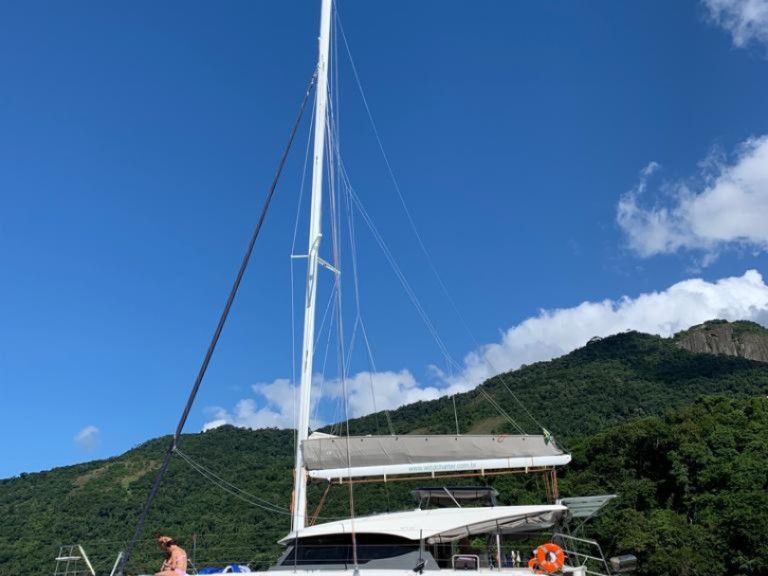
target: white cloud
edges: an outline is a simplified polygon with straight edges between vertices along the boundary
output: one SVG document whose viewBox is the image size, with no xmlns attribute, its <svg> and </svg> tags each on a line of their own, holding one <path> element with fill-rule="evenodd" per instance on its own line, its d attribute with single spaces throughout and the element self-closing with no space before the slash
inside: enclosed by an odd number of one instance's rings
<svg viewBox="0 0 768 576">
<path fill-rule="evenodd" d="M 318 428 L 327 422 L 317 416 L 317 406 L 322 400 L 331 401 L 335 406 L 335 414 L 330 415 L 332 421 L 344 419 L 344 408 L 340 400 L 346 387 L 347 406 L 351 417 L 361 416 L 377 410 L 391 409 L 407 403 L 437 398 L 443 393 L 435 387 L 420 387 L 415 379 L 407 369 L 399 372 L 360 372 L 346 379 L 345 384 L 339 379 L 325 379 L 319 375 L 315 376 L 313 382 L 312 413 L 312 428 Z M 294 427 L 297 401 L 297 389 L 287 379 L 278 379 L 269 384 L 261 383 L 252 386 L 253 392 L 263 401 L 259 404 L 252 398 L 240 400 L 231 413 L 220 407 L 209 408 L 208 412 L 214 417 L 206 423 L 202 430 L 208 430 L 226 424 L 250 428 L 279 427 Z M 375 391 L 375 402 L 371 390 L 371 382 Z"/>
<path fill-rule="evenodd" d="M 693 279 L 680 282 L 661 292 L 642 294 L 635 298 L 625 297 L 618 300 L 605 300 L 601 302 L 586 302 L 571 308 L 541 311 L 538 316 L 529 319 L 505 331 L 500 342 L 487 345 L 467 355 L 463 373 L 446 380 L 454 386 L 471 388 L 494 374 L 519 367 L 524 364 L 555 358 L 582 346 L 593 336 L 603 337 L 629 330 L 634 330 L 668 337 L 679 331 L 711 319 L 719 318 L 731 320 L 745 319 L 768 323 L 768 286 L 757 271 L 750 270 L 740 277 L 725 278 L 715 282 Z"/>
<path fill-rule="evenodd" d="M 680 282 L 662 291 L 598 302 L 585 302 L 570 308 L 546 310 L 506 330 L 498 342 L 482 346 L 465 357 L 462 370 L 452 376 L 433 369 L 438 379 L 430 385 L 419 383 L 408 370 L 371 373 L 363 371 L 348 378 L 346 384 L 350 416 L 355 417 L 372 412 L 374 407 L 371 391 L 371 379 L 375 390 L 377 410 L 390 409 L 420 400 L 427 400 L 472 389 L 492 375 L 528 364 L 560 356 L 582 346 L 593 336 L 606 336 L 630 330 L 666 336 L 711 319 L 752 320 L 768 326 L 768 288 L 759 272 L 750 269 L 743 276 L 726 278 L 711 282 L 700 279 L 691 279 Z M 269 426 L 293 427 L 294 389 L 287 380 L 277 380 L 270 384 L 257 384 L 252 388 L 261 398 L 261 408 L 254 399 L 242 399 L 231 414 L 220 408 L 213 410 L 214 420 L 206 424 L 205 430 L 225 423 L 254 428 Z M 313 401 L 316 405 L 323 400 L 337 402 L 343 393 L 340 380 L 323 380 L 318 376 L 315 380 Z M 343 412 L 327 415 L 331 421 L 343 420 Z M 313 422 L 313 429 L 321 423 Z"/>
<path fill-rule="evenodd" d="M 731 35 L 734 46 L 742 47 L 754 42 L 768 44 L 768 0 L 703 0 L 711 20 L 726 30 Z"/>
<path fill-rule="evenodd" d="M 209 430 L 227 424 L 248 428 L 266 428 L 270 427 L 285 428 L 294 427 L 295 389 L 288 379 L 278 379 L 269 384 L 259 383 L 252 386 L 253 392 L 265 399 L 260 407 L 253 398 L 242 399 L 238 402 L 231 413 L 220 407 L 209 408 L 208 412 L 212 414 L 213 420 L 205 423 L 203 430 Z"/>
<path fill-rule="evenodd" d="M 701 163 L 702 171 L 698 178 L 701 183 L 697 192 L 692 185 L 681 182 L 665 185 L 662 190 L 667 192 L 666 203 L 660 201 L 646 209 L 640 205 L 641 198 L 647 191 L 648 179 L 658 170 L 658 164 L 652 163 L 642 171 L 639 184 L 621 198 L 617 208 L 617 221 L 627 238 L 630 247 L 642 257 L 675 252 L 683 249 L 700 251 L 704 255 L 701 264 L 706 265 L 715 259 L 719 251 L 732 246 L 740 246 L 759 251 L 768 250 L 768 136 L 749 139 L 739 146 L 732 162 L 713 156 Z"/>
<path fill-rule="evenodd" d="M 402 370 L 398 372 L 391 371 L 383 372 L 360 372 L 346 379 L 347 400 L 350 416 L 355 417 L 381 410 L 390 410 L 405 404 L 426 400 L 431 400 L 451 392 L 443 386 L 424 386 L 419 384 L 409 370 Z M 324 382 L 325 396 L 329 398 L 342 398 L 343 386 L 339 379 Z"/>
<path fill-rule="evenodd" d="M 84 451 L 89 452 L 93 450 L 98 445 L 100 438 L 100 431 L 96 426 L 90 425 L 84 428 L 74 437 L 74 441 L 78 448 Z"/>
</svg>

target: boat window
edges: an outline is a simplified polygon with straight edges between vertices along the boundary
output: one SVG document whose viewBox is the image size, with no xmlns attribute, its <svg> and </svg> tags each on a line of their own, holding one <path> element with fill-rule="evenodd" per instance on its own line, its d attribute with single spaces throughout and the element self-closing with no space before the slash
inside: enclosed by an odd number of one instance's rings
<svg viewBox="0 0 768 576">
<path fill-rule="evenodd" d="M 353 553 L 350 535 L 335 536 L 304 539 L 295 544 L 282 561 L 282 566 L 296 565 L 349 564 L 353 563 Z M 397 557 L 419 550 L 419 543 L 401 538 L 376 535 L 359 534 L 357 538 L 357 556 L 359 564 L 364 564 L 374 560 L 379 560 Z"/>
</svg>

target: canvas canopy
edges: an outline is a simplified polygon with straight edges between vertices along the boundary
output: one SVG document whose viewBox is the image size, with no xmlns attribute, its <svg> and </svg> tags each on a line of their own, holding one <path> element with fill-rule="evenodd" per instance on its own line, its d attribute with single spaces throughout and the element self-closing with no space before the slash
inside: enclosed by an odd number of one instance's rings
<svg viewBox="0 0 768 576">
<path fill-rule="evenodd" d="M 374 534 L 396 536 L 416 541 L 423 540 L 428 544 L 454 541 L 470 536 L 498 531 L 504 533 L 524 532 L 547 529 L 566 511 L 566 506 L 555 504 L 553 505 L 505 506 L 475 508 L 418 510 L 388 514 L 356 517 L 353 522 L 349 519 L 321 524 L 294 531 L 280 541 L 284 545 L 296 539 L 352 533 L 353 529 L 356 534 Z"/>
<path fill-rule="evenodd" d="M 544 467 L 564 465 L 570 461 L 571 456 L 559 449 L 553 441 L 547 442 L 544 436 L 520 435 L 432 435 L 376 436 L 340 437 L 325 435 L 314 435 L 302 443 L 304 461 L 311 477 L 329 479 L 338 479 L 368 476 L 382 476 L 404 474 L 425 474 L 457 471 Z"/>
</svg>

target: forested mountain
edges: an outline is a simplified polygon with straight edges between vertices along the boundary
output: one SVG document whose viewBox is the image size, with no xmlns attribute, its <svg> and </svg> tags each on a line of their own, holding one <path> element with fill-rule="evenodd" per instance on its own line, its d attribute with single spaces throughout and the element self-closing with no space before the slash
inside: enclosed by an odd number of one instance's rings
<svg viewBox="0 0 768 576">
<path fill-rule="evenodd" d="M 562 493 L 601 493 L 608 491 L 620 494 L 618 501 L 596 520 L 592 533 L 611 551 L 634 551 L 641 562 L 640 575 L 768 575 L 768 398 L 763 395 L 750 398 L 706 397 L 689 406 L 667 413 L 663 418 L 649 417 L 628 422 L 573 443 L 573 463 L 561 477 Z"/>
<path fill-rule="evenodd" d="M 486 393 L 532 433 L 536 427 L 521 403 L 573 453 L 574 461 L 560 476 L 561 495 L 621 494 L 593 526 L 591 534 L 604 541 L 608 553 L 635 551 L 641 562 L 640 574 L 768 574 L 768 398 L 768 367 L 760 362 L 732 356 L 693 353 L 678 346 L 679 341 L 631 332 L 599 340 L 556 360 L 534 364 L 489 380 L 478 389 L 456 398 L 460 432 L 512 432 L 511 424 L 490 405 Z M 244 430 L 227 426 L 204 433 L 184 435 L 146 526 L 143 539 L 129 565 L 131 573 L 156 571 L 161 559 L 150 538 L 158 529 L 178 537 L 199 566 L 237 560 L 265 566 L 277 556 L 276 540 L 287 532 L 292 472 L 293 434 L 285 430 Z M 108 573 L 117 553 L 130 536 L 169 438 L 157 438 L 116 458 L 0 480 L 0 575 L 52 573 L 59 543 L 82 542 L 98 571 Z M 389 414 L 396 432 L 456 432 L 452 400 L 442 399 L 405 406 Z M 355 487 L 357 514 L 403 508 L 409 502 L 407 482 Z M 541 502 L 544 491 L 535 478 L 504 476 L 481 480 L 497 486 L 503 503 Z M 333 487 L 322 513 L 325 518 L 348 513 L 347 488 Z M 387 432 L 381 413 L 351 422 L 352 433 Z M 212 483 L 185 461 L 183 455 L 232 484 Z M 310 507 L 318 502 L 324 485 L 314 484 L 310 496 Z"/>
<path fill-rule="evenodd" d="M 765 364 L 735 356 L 692 353 L 678 345 L 678 336 L 668 339 L 636 332 L 628 332 L 601 339 L 595 338 L 585 346 L 555 360 L 538 363 L 489 379 L 478 388 L 456 398 L 460 433 L 512 433 L 514 429 L 485 398 L 486 392 L 528 432 L 534 433 L 538 428 L 525 411 L 530 411 L 535 419 L 562 440 L 595 432 L 630 418 L 660 414 L 669 408 L 687 403 L 702 395 L 738 393 L 753 394 L 766 389 L 768 370 Z M 456 431 L 452 399 L 446 398 L 407 405 L 389 413 L 396 434 L 421 432 L 451 433 Z M 350 422 L 352 434 L 386 432 L 385 419 L 377 413 Z M 758 327 L 760 340 L 768 346 L 768 330 Z"/>
</svg>

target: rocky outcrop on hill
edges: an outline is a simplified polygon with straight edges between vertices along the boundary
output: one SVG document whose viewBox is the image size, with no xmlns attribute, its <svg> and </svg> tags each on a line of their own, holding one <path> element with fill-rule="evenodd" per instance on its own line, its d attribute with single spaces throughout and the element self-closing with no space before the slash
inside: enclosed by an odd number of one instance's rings
<svg viewBox="0 0 768 576">
<path fill-rule="evenodd" d="M 743 321 L 730 322 L 722 320 L 713 320 L 676 334 L 673 340 L 678 347 L 696 353 L 725 354 L 768 363 L 768 330 L 762 326 L 753 322 Z"/>
</svg>

